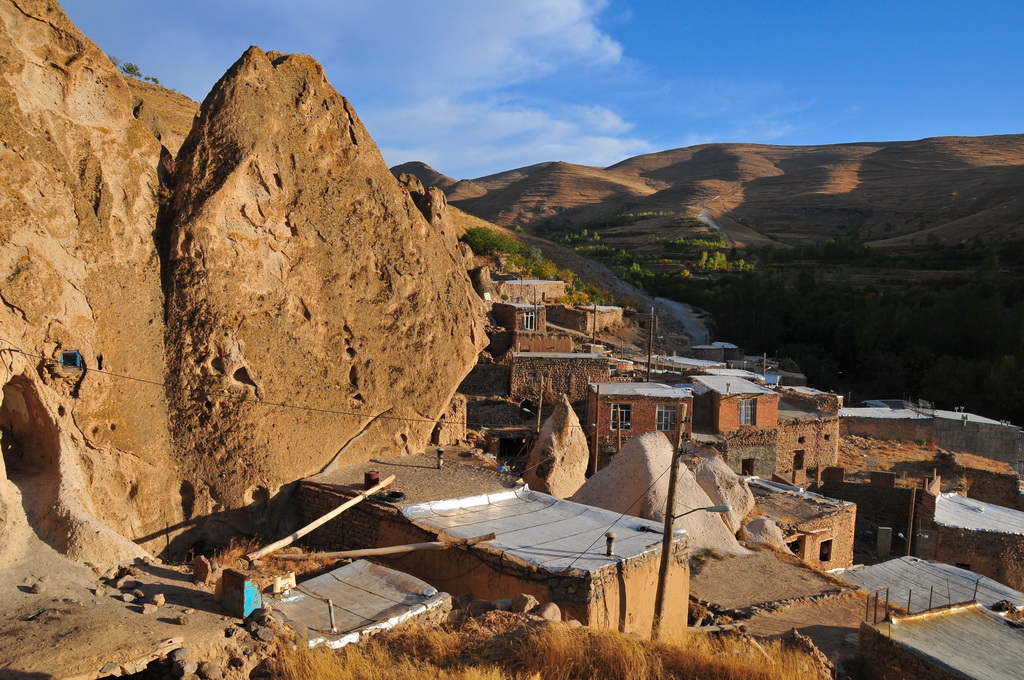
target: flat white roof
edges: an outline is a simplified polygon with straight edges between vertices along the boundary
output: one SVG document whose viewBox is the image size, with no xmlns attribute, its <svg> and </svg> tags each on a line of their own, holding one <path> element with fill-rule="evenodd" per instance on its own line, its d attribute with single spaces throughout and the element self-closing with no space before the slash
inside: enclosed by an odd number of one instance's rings
<svg viewBox="0 0 1024 680">
<path fill-rule="evenodd" d="M 678 356 L 657 355 L 653 357 L 654 361 L 674 363 L 684 366 L 699 368 L 715 368 L 719 367 L 723 368 L 727 367 L 725 363 L 711 360 L 698 359 L 690 357 Z"/>
<path fill-rule="evenodd" d="M 708 369 L 707 375 L 725 376 L 741 378 L 748 380 L 764 382 L 765 378 L 763 375 L 743 369 L 725 368 L 715 368 Z"/>
<path fill-rule="evenodd" d="M 949 527 L 1009 534 L 1024 535 L 1024 512 L 968 498 L 952 493 L 943 493 L 936 498 L 935 513 L 935 522 Z"/>
<path fill-rule="evenodd" d="M 591 391 L 596 393 L 599 384 L 601 395 L 629 395 L 672 398 L 692 398 L 692 392 L 686 388 L 657 383 L 594 383 L 589 386 Z"/>
<path fill-rule="evenodd" d="M 721 394 L 767 394 L 778 396 L 776 392 L 767 388 L 737 377 L 710 375 L 692 376 L 693 382 Z"/>
<path fill-rule="evenodd" d="M 495 302 L 494 306 L 502 305 L 511 307 L 519 309 L 535 309 L 539 307 L 543 307 L 543 304 L 520 303 L 514 302 Z"/>
<path fill-rule="evenodd" d="M 603 354 L 591 353 L 552 352 L 518 352 L 513 354 L 513 358 L 545 358 L 578 359 L 600 359 L 609 360 L 608 356 Z"/>
<path fill-rule="evenodd" d="M 524 280 L 516 279 L 500 279 L 496 280 L 492 280 L 492 284 L 496 285 L 505 284 L 530 285 L 537 285 L 549 283 L 560 283 L 564 284 L 566 282 L 559 280 L 536 280 L 522 279 Z"/>
<path fill-rule="evenodd" d="M 973 423 L 993 425 L 1000 425 L 1008 427 L 1018 427 L 1013 425 L 971 413 L 936 409 L 931 411 L 936 418 L 970 422 Z"/>
<path fill-rule="evenodd" d="M 444 532 L 459 539 L 469 539 L 492 533 L 496 534 L 496 539 L 476 544 L 473 549 L 509 555 L 549 572 L 561 572 L 569 568 L 590 574 L 661 548 L 663 524 L 560 499 L 522 487 L 515 490 L 466 498 L 437 501 L 401 506 L 402 513 L 414 524 L 434 533 Z M 615 556 L 606 556 L 605 532 L 616 533 Z M 675 541 L 686 538 L 685 530 L 675 530 Z"/>
<path fill-rule="evenodd" d="M 847 417 L 887 419 L 928 419 L 931 417 L 919 413 L 910 409 L 893 409 L 886 407 L 844 407 L 839 410 L 840 417 Z"/>
</svg>

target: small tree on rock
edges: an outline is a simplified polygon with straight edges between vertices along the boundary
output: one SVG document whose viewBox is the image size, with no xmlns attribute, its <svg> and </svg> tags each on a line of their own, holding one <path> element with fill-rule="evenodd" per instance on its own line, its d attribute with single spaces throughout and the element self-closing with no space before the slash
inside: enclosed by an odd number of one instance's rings
<svg viewBox="0 0 1024 680">
<path fill-rule="evenodd" d="M 123 62 L 120 66 L 122 72 L 127 75 L 137 78 L 142 78 L 143 75 L 138 65 L 131 62 Z"/>
</svg>

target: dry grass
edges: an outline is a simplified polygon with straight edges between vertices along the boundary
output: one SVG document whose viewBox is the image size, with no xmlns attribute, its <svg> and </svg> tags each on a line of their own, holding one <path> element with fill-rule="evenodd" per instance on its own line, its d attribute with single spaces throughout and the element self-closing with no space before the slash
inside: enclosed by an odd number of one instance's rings
<svg viewBox="0 0 1024 680">
<path fill-rule="evenodd" d="M 254 539 L 231 541 L 229 546 L 214 554 L 211 559 L 216 560 L 222 567 L 241 570 L 257 583 L 261 589 L 273 584 L 276 577 L 294 571 L 299 581 L 327 572 L 350 561 L 336 558 L 319 558 L 311 556 L 303 560 L 277 560 L 270 556 L 260 559 L 257 565 L 249 566 L 244 560 L 245 556 L 265 545 Z M 305 549 L 294 547 L 287 547 L 274 554 L 305 553 Z"/>
<path fill-rule="evenodd" d="M 777 642 L 758 644 L 740 637 L 712 637 L 696 634 L 656 643 L 613 632 L 555 624 L 535 625 L 507 615 L 497 621 L 499 630 L 472 621 L 461 629 L 410 627 L 378 636 L 361 646 L 350 646 L 339 652 L 323 649 L 282 652 L 275 675 L 288 680 L 411 680 L 441 678 L 461 680 L 631 680 L 642 678 L 656 680 L 692 680 L 714 678 L 729 680 L 803 680 L 817 676 L 813 657 Z"/>
</svg>

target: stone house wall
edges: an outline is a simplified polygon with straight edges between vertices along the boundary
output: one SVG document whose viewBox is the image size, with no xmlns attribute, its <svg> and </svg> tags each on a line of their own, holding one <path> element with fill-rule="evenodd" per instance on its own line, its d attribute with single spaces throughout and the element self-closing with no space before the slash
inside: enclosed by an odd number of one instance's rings
<svg viewBox="0 0 1024 680">
<path fill-rule="evenodd" d="M 792 419 L 780 418 L 778 428 L 778 453 L 775 474 L 784 479 L 791 479 L 795 470 L 815 470 L 819 472 L 826 467 L 835 466 L 838 458 L 839 430 L 839 417 L 817 419 Z M 799 462 L 802 457 L 802 465 L 795 465 Z"/>
<path fill-rule="evenodd" d="M 724 435 L 725 447 L 721 457 L 735 473 L 743 475 L 754 475 L 771 480 L 777 466 L 778 448 L 778 428 L 759 428 L 755 426 L 744 426 Z"/>
<path fill-rule="evenodd" d="M 619 307 L 600 307 L 596 310 L 592 307 L 580 306 L 552 305 L 548 311 L 548 319 L 553 323 L 566 328 L 588 334 L 594 333 L 595 320 L 598 332 L 621 325 L 623 321 L 623 309 Z"/>
<path fill-rule="evenodd" d="M 519 283 L 519 279 L 493 281 L 499 300 L 515 301 L 530 304 L 540 304 L 564 296 L 566 292 L 565 282 L 560 280 L 543 281 L 534 283 Z"/>
<path fill-rule="evenodd" d="M 621 430 L 621 441 L 624 445 L 631 437 L 657 430 L 657 414 L 659 405 L 671 406 L 677 410 L 677 427 L 670 431 L 662 431 L 674 445 L 678 436 L 678 419 L 682 417 L 684 428 L 684 440 L 688 439 L 692 428 L 690 415 L 692 411 L 692 398 L 653 397 L 640 395 L 613 395 L 601 394 L 599 400 L 593 392 L 587 394 L 587 404 L 586 417 L 584 425 L 592 452 L 594 445 L 594 431 L 593 424 L 597 424 L 597 446 L 599 451 L 617 447 L 619 440 L 619 431 L 612 428 L 611 416 L 612 404 L 631 404 L 631 428 Z"/>
<path fill-rule="evenodd" d="M 538 398 L 541 378 L 544 378 L 546 389 L 556 397 L 561 394 L 566 394 L 571 402 L 586 399 L 587 384 L 593 382 L 612 382 L 613 378 L 609 375 L 609 363 L 607 358 L 602 357 L 558 358 L 538 356 L 519 355 L 512 358 L 510 374 L 509 394 L 514 401 L 530 400 L 535 402 Z"/>
<path fill-rule="evenodd" d="M 902 680 L 910 678 L 917 680 L 962 680 L 962 676 L 945 670 L 919 656 L 883 635 L 874 627 L 866 622 L 862 622 L 859 629 L 858 652 L 860 659 L 860 677 L 864 680 Z"/>
<path fill-rule="evenodd" d="M 838 395 L 829 393 L 823 394 L 809 394 L 800 391 L 789 389 L 783 386 L 776 387 L 776 390 L 784 400 L 800 405 L 805 408 L 826 411 L 833 414 L 838 414 L 840 407 L 840 401 Z"/>
<path fill-rule="evenodd" d="M 932 559 L 944 563 L 962 567 L 986 576 L 1017 590 L 1024 590 L 1024 536 L 987 531 L 955 528 L 941 525 L 933 525 L 935 530 L 935 546 Z"/>
<path fill-rule="evenodd" d="M 492 305 L 491 312 L 496 322 L 501 326 L 508 330 L 520 333 L 539 332 L 544 332 L 546 327 L 547 319 L 546 307 L 542 304 L 525 307 L 519 305 L 496 302 Z M 524 320 L 528 312 L 534 315 L 533 329 L 526 329 Z"/>
<path fill-rule="evenodd" d="M 1020 479 L 1013 471 L 999 472 L 966 465 L 958 464 L 958 454 L 954 454 L 948 471 L 953 475 L 961 477 L 965 484 L 967 497 L 1017 510 L 1024 510 L 1024 495 L 1020 490 Z"/>
<path fill-rule="evenodd" d="M 802 534 L 794 547 L 794 553 L 806 563 L 815 568 L 825 570 L 847 567 L 853 564 L 856 516 L 857 512 L 857 505 L 842 505 L 835 508 L 834 512 L 824 516 L 792 523 L 791 527 Z M 826 541 L 832 541 L 827 560 L 822 560 L 822 544 Z M 776 520 L 780 524 L 787 523 Z"/>
<path fill-rule="evenodd" d="M 509 367 L 505 365 L 493 364 L 477 364 L 463 380 L 458 389 L 461 394 L 477 396 L 495 396 L 507 394 L 509 380 Z"/>
<path fill-rule="evenodd" d="M 492 600 L 512 597 L 521 593 L 533 594 L 540 602 L 555 602 L 562 611 L 564 620 L 575 619 L 586 625 L 646 636 L 650 634 L 657 579 L 661 557 L 659 550 L 620 563 L 619 568 L 605 568 L 591 575 L 574 568 L 566 573 L 555 573 L 486 551 L 454 548 L 440 551 L 421 551 L 392 559 L 374 558 L 384 564 L 410 574 L 456 596 L 468 593 L 474 598 Z M 368 498 L 303 538 L 306 545 L 320 550 L 343 550 L 408 544 L 438 540 L 437 535 L 415 525 L 405 518 L 396 506 Z M 674 543 L 668 584 L 665 628 L 683 630 L 687 622 L 689 586 L 689 550 L 685 540 Z M 354 496 L 342 489 L 304 480 L 299 485 L 298 497 L 300 512 L 305 521 L 311 521 Z"/>
<path fill-rule="evenodd" d="M 840 431 L 843 435 L 912 442 L 920 442 L 926 445 L 934 445 L 935 439 L 931 419 L 843 417 L 840 420 Z"/>
<path fill-rule="evenodd" d="M 966 452 L 1009 463 L 1016 471 L 1019 461 L 1024 461 L 1024 452 L 1020 452 L 1020 427 L 956 420 L 945 418 L 933 418 L 934 440 L 939 447 L 952 451 Z"/>
</svg>

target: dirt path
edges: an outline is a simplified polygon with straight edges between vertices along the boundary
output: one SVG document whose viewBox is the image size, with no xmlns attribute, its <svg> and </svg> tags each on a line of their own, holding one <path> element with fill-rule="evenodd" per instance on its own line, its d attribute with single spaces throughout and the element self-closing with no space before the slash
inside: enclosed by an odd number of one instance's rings
<svg viewBox="0 0 1024 680">
<path fill-rule="evenodd" d="M 796 603 L 776 611 L 760 613 L 744 623 L 748 632 L 755 635 L 769 637 L 780 636 L 795 628 L 803 634 L 809 636 L 827 657 L 834 662 L 851 659 L 857 655 L 856 635 L 865 611 L 866 595 L 858 592 L 836 597 Z"/>
</svg>

